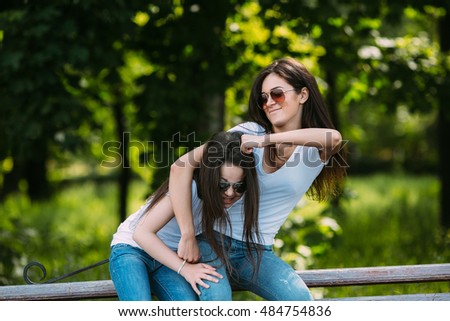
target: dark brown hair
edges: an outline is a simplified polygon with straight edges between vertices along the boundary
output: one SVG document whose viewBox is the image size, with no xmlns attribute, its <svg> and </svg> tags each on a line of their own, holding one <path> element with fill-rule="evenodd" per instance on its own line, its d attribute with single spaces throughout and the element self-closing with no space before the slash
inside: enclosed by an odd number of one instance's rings
<svg viewBox="0 0 450 321">
<path fill-rule="evenodd" d="M 197 194 L 202 201 L 202 229 L 207 241 L 218 256 L 222 263 L 231 271 L 225 244 L 223 233 L 227 228 L 231 229 L 230 219 L 223 202 L 222 193 L 219 188 L 221 166 L 240 166 L 244 172 L 244 182 L 247 189 L 243 195 L 244 199 L 243 213 L 244 217 L 244 240 L 247 246 L 247 251 L 256 272 L 260 265 L 256 266 L 253 253 L 256 253 L 259 263 L 260 249 L 256 243 L 260 241 L 258 223 L 259 197 L 259 190 L 254 158 L 253 154 L 242 153 L 240 147 L 241 132 L 220 132 L 213 135 L 208 141 L 205 146 L 200 167 L 194 171 L 194 179 L 197 185 Z M 169 182 L 168 179 L 148 198 L 149 202 L 144 212 L 145 214 L 158 203 L 168 192 Z M 214 233 L 214 228 L 218 229 L 219 234 Z M 255 234 L 258 240 L 253 239 Z"/>
<path fill-rule="evenodd" d="M 202 215 L 202 229 L 208 242 L 224 264 L 231 270 L 225 251 L 223 234 L 227 227 L 231 228 L 230 219 L 228 213 L 224 207 L 223 198 L 219 190 L 220 170 L 221 166 L 240 166 L 244 172 L 244 182 L 246 186 L 246 191 L 243 196 L 244 200 L 243 212 L 244 218 L 244 233 L 243 237 L 247 247 L 247 251 L 255 268 L 255 262 L 251 251 L 255 250 L 259 259 L 260 253 L 257 244 L 259 241 L 258 214 L 259 206 L 259 190 L 254 158 L 253 154 L 246 154 L 241 151 L 240 146 L 240 140 L 242 133 L 238 132 L 220 132 L 211 137 L 205 147 L 201 165 L 197 175 L 198 191 L 198 195 L 203 200 Z M 214 227 L 219 228 L 218 233 L 219 240 L 214 236 Z M 254 235 L 257 235 L 258 240 L 254 240 Z"/>
<path fill-rule="evenodd" d="M 326 128 L 335 129 L 330 117 L 323 98 L 319 90 L 316 80 L 312 75 L 303 65 L 293 58 L 288 57 L 277 60 L 262 70 L 256 78 L 253 84 L 249 100 L 249 116 L 251 120 L 259 124 L 265 129 L 266 133 L 272 132 L 272 125 L 265 113 L 259 106 L 261 97 L 262 85 L 266 77 L 271 74 L 275 74 L 289 83 L 299 93 L 304 86 L 309 90 L 309 96 L 303 107 L 300 128 Z M 328 163 L 315 180 L 308 191 L 307 195 L 317 200 L 323 200 L 337 196 L 340 192 L 342 181 L 346 175 L 346 152 L 342 148 L 329 159 Z"/>
</svg>

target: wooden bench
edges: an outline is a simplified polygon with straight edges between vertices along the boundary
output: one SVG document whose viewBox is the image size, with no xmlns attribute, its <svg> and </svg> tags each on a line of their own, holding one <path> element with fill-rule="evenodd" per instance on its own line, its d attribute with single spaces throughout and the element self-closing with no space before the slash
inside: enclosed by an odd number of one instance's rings
<svg viewBox="0 0 450 321">
<path fill-rule="evenodd" d="M 371 285 L 406 283 L 450 281 L 450 264 L 428 264 L 426 265 L 394 266 L 376 267 L 329 269 L 298 271 L 299 274 L 310 288 L 317 287 L 325 287 Z M 0 286 L 0 300 L 72 300 L 106 298 L 118 297 L 111 280 L 76 282 L 44 284 Z M 443 293 L 421 294 L 414 294 L 344 298 L 327 298 L 323 300 L 403 300 L 412 301 L 433 300 L 450 301 L 450 293 Z"/>
</svg>

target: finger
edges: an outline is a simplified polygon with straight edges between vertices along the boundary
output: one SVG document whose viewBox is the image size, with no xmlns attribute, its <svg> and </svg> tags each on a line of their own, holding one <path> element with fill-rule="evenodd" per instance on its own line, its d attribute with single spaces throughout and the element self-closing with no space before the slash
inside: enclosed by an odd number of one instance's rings
<svg viewBox="0 0 450 321">
<path fill-rule="evenodd" d="M 191 284 L 191 286 L 196 294 L 199 295 L 201 294 L 198 288 L 197 289 L 197 285 L 194 283 L 195 284 Z"/>
<path fill-rule="evenodd" d="M 243 153 L 250 154 L 253 152 L 253 147 L 242 146 L 244 147 L 242 149 Z"/>
<path fill-rule="evenodd" d="M 220 279 L 224 278 L 223 277 L 222 275 L 217 272 L 213 271 L 215 272 L 207 272 L 209 275 L 214 276 Z"/>
<path fill-rule="evenodd" d="M 206 275 L 202 278 L 211 282 L 218 283 L 219 281 L 219 280 L 213 277 Z"/>
<path fill-rule="evenodd" d="M 191 263 L 195 263 L 199 261 L 199 257 L 194 256 L 190 256 L 187 258 L 187 262 Z"/>
<path fill-rule="evenodd" d="M 209 269 L 207 269 L 202 272 L 208 275 L 215 276 L 222 279 L 224 277 L 214 269 L 215 270 Z"/>
<path fill-rule="evenodd" d="M 210 287 L 209 285 L 202 281 L 204 280 L 200 279 L 196 281 L 196 283 L 207 289 Z"/>
<path fill-rule="evenodd" d="M 207 269 L 214 270 L 216 270 L 216 268 L 214 268 L 214 267 L 207 264 L 202 263 L 202 266 Z"/>
</svg>

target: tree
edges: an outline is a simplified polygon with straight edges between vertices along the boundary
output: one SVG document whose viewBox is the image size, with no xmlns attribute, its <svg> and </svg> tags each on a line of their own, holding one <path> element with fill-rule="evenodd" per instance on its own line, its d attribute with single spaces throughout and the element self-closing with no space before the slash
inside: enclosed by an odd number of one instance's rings
<svg viewBox="0 0 450 321">
<path fill-rule="evenodd" d="M 134 50 L 141 52 L 153 67 L 153 72 L 140 78 L 138 82 L 144 89 L 135 99 L 135 103 L 138 107 L 136 118 L 144 125 L 140 136 L 149 137 L 155 143 L 152 158 L 159 162 L 151 164 L 157 169 L 151 186 L 155 189 L 168 175 L 168 167 L 181 153 L 198 145 L 214 132 L 222 130 L 224 125 L 225 90 L 230 83 L 230 78 L 227 72 L 228 62 L 233 59 L 233 53 L 223 43 L 223 36 L 226 18 L 233 9 L 232 1 L 215 2 L 204 0 L 194 2 L 186 1 L 165 2 L 150 5 L 148 9 L 142 12 L 146 17 L 138 33 Z"/>
<path fill-rule="evenodd" d="M 450 223 L 450 203 L 445 196 L 450 190 L 450 175 L 444 161 L 447 155 L 445 137 L 449 136 L 449 112 L 444 108 L 448 95 L 448 67 L 448 42 L 447 37 L 449 4 L 436 1 L 417 0 L 404 4 L 376 1 L 361 3 L 350 1 L 332 1 L 316 3 L 312 2 L 301 3 L 288 1 L 277 3 L 270 1 L 261 1 L 266 24 L 273 33 L 280 25 L 287 26 L 298 33 L 308 35 L 313 39 L 315 45 L 324 48 L 318 59 L 326 84 L 326 95 L 331 114 L 338 127 L 341 125 L 342 107 L 351 105 L 374 102 L 393 115 L 400 107 L 406 106 L 409 112 L 427 114 L 439 108 L 439 120 L 437 125 L 439 129 L 440 176 L 442 185 L 441 198 L 441 222 L 448 227 Z M 416 25 L 421 24 L 425 27 L 421 32 L 426 35 L 428 43 L 424 43 L 409 52 L 405 44 L 415 36 L 410 33 L 407 19 L 414 20 Z M 439 30 L 442 54 L 441 64 L 437 65 L 432 61 L 438 56 L 433 46 L 438 19 L 441 27 Z M 397 37 L 402 44 L 397 45 L 392 37 Z M 384 47 L 386 41 L 395 45 Z M 349 130 L 348 126 L 343 126 L 344 133 Z M 426 16 L 425 21 L 419 21 L 421 16 Z M 404 34 L 394 34 L 400 31 Z"/>
<path fill-rule="evenodd" d="M 450 156 L 447 146 L 448 142 L 446 137 L 450 137 L 450 113 L 449 108 L 445 108 L 450 100 L 450 94 L 449 90 L 450 86 L 450 40 L 448 36 L 448 33 L 450 29 L 450 1 L 445 1 L 443 5 L 446 14 L 441 16 L 439 22 L 439 39 L 441 54 L 440 64 L 443 72 L 438 92 L 439 110 L 438 124 L 439 128 L 438 133 L 440 164 L 441 194 L 441 222 L 446 228 L 450 229 L 450 200 L 447 196 L 450 195 L 450 169 L 446 163 Z"/>
<path fill-rule="evenodd" d="M 1 159 L 9 158 L 13 162 L 12 170 L 4 176 L 3 194 L 17 188 L 20 180 L 25 179 L 28 184 L 28 194 L 33 198 L 49 195 L 49 186 L 47 178 L 47 161 L 62 151 L 74 151 L 89 143 L 83 139 L 78 130 L 83 125 L 93 128 L 103 125 L 93 121 L 92 111 L 84 103 L 86 95 L 109 96 L 106 92 L 88 92 L 86 83 L 104 72 L 110 76 L 104 79 L 113 88 L 120 87 L 121 80 L 117 76 L 118 68 L 123 67 L 124 44 L 137 26 L 132 20 L 133 15 L 142 4 L 138 1 L 123 1 L 119 0 L 108 2 L 107 8 L 93 1 L 78 3 L 71 1 L 59 1 L 54 3 L 38 4 L 26 1 L 2 3 L 0 26 L 2 33 L 0 60 L 2 72 L 0 78 L 1 107 L 4 115 L 0 122 L 2 133 Z M 116 100 L 111 107 L 115 112 L 118 131 L 123 131 L 123 121 L 121 113 L 121 100 Z M 127 183 L 128 168 L 123 167 L 122 182 Z M 75 89 L 79 90 L 78 94 L 73 94 Z M 111 93 L 119 95 L 116 90 Z"/>
</svg>

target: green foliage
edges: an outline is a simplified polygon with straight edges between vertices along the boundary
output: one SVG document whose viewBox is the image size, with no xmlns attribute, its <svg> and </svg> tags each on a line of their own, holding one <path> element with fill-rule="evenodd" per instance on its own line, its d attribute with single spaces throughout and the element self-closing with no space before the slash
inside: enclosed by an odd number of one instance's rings
<svg viewBox="0 0 450 321">
<path fill-rule="evenodd" d="M 442 231 L 439 226 L 437 196 L 440 185 L 434 176 L 371 175 L 362 177 L 350 177 L 348 183 L 348 198 L 341 202 L 340 211 L 330 215 L 328 205 L 306 200 L 302 201 L 283 226 L 277 236 L 274 249 L 278 255 L 298 269 L 327 268 L 438 263 L 446 262 L 450 259 L 449 238 L 442 238 Z M 0 254 L 0 284 L 23 284 L 22 269 L 29 261 L 40 261 L 47 269 L 48 275 L 46 280 L 105 259 L 109 254 L 109 243 L 119 223 L 110 217 L 117 204 L 115 187 L 110 184 L 87 183 L 61 188 L 51 201 L 33 203 L 24 195 L 11 196 L 0 206 Z M 328 297 L 396 293 L 408 293 L 416 291 L 448 291 L 444 284 L 426 285 L 407 285 L 363 287 L 345 287 L 333 289 L 313 289 L 316 297 L 324 295 Z M 130 193 L 132 201 L 127 212 L 132 213 L 140 207 L 145 197 L 146 186 L 141 182 L 135 182 Z M 72 277 L 68 281 L 108 279 L 109 273 L 106 265 Z M 259 299 L 246 292 L 234 293 L 234 299 Z M 30 269 L 31 280 L 38 281 L 41 276 L 38 269 Z"/>
<path fill-rule="evenodd" d="M 23 284 L 21 271 L 26 264 L 32 261 L 38 261 L 46 267 L 48 274 L 46 280 L 53 278 L 109 257 L 109 244 L 113 232 L 117 228 L 118 222 L 112 219 L 111 213 L 116 212 L 115 189 L 111 184 L 103 185 L 92 183 L 85 183 L 78 186 L 63 188 L 60 193 L 56 193 L 52 200 L 36 203 L 30 202 L 28 197 L 24 194 L 10 195 L 0 206 L 1 225 L 0 244 L 2 256 L 0 266 L 0 284 Z M 107 265 L 72 278 L 72 280 L 101 279 L 109 278 Z M 30 274 L 32 281 L 39 281 L 41 276 L 38 269 L 32 268 Z M 140 195 L 139 191 L 135 191 L 135 200 Z"/>
<path fill-rule="evenodd" d="M 138 151 L 128 151 L 132 170 L 155 187 L 167 176 L 169 164 L 180 154 L 179 149 L 191 149 L 215 131 L 232 126 L 244 119 L 250 86 L 256 73 L 275 58 L 288 55 L 300 59 L 315 75 L 328 101 L 334 120 L 346 138 L 352 141 L 351 160 L 355 170 L 362 170 L 360 164 L 369 164 L 368 168 L 403 168 L 423 171 L 437 168 L 437 152 L 429 152 L 434 146 L 437 99 L 445 70 L 441 68 L 437 38 L 437 22 L 446 15 L 445 9 L 430 1 L 412 1 L 408 6 L 377 1 L 356 4 L 352 1 L 296 2 L 250 1 L 158 1 L 151 4 L 140 1 L 110 1 L 106 7 L 94 1 L 75 2 L 66 0 L 37 5 L 29 2 L 4 3 L 0 12 L 0 65 L 2 69 L 0 80 L 1 131 L 0 158 L 12 160 L 13 168 L 2 172 L 0 181 L 5 194 L 25 178 L 28 189 L 41 190 L 38 180 L 45 180 L 48 161 L 65 163 L 73 157 L 82 157 L 91 163 L 104 161 L 103 144 L 109 141 L 121 142 L 123 132 L 131 132 L 134 140 L 144 143 L 154 141 L 154 146 Z M 175 152 L 171 154 L 162 146 L 178 133 L 184 138 L 194 132 L 198 141 L 173 142 Z M 399 113 L 415 116 L 415 111 L 428 116 L 417 116 L 416 122 L 399 122 Z M 138 166 L 141 159 L 161 160 L 161 163 L 149 162 L 151 170 Z M 32 166 L 42 175 L 32 180 L 25 169 Z M 406 161 L 412 158 L 421 164 L 412 166 Z M 428 134 L 421 136 L 422 129 Z"/>
<path fill-rule="evenodd" d="M 450 257 L 450 235 L 445 233 L 439 223 L 439 207 L 438 199 L 440 186 L 438 180 L 432 176 L 412 176 L 379 174 L 374 175 L 350 178 L 347 185 L 354 197 L 342 203 L 341 212 L 335 218 L 342 230 L 341 234 L 334 238 L 330 250 L 322 256 L 316 258 L 312 268 L 334 268 L 397 265 L 439 263 L 449 262 Z M 326 297 L 397 294 L 402 293 L 416 293 L 449 292 L 449 283 L 438 283 L 436 284 L 420 284 L 329 288 L 323 291 L 316 289 L 316 296 L 325 295 Z"/>
<path fill-rule="evenodd" d="M 2 283 L 20 264 L 31 259 L 28 253 L 39 253 L 56 242 L 67 243 L 49 216 L 54 209 L 52 204 L 41 213 L 24 195 L 5 197 L 8 192 L 15 191 L 33 196 L 48 195 L 58 182 L 91 174 L 114 177 L 128 158 L 133 172 L 154 188 L 167 176 L 169 164 L 183 152 L 194 147 L 215 131 L 232 126 L 245 119 L 250 86 L 257 72 L 274 59 L 284 56 L 297 57 L 313 72 L 326 98 L 335 122 L 349 143 L 351 171 L 360 173 L 383 169 L 417 172 L 437 171 L 439 153 L 446 155 L 445 141 L 439 145 L 437 137 L 446 137 L 446 101 L 450 64 L 443 30 L 439 34 L 439 24 L 448 20 L 448 3 L 422 0 L 409 1 L 408 5 L 383 1 L 356 3 L 352 1 L 226 1 L 158 1 L 154 2 L 113 0 L 104 5 L 96 1 L 78 1 L 62 0 L 36 4 L 29 1 L 4 2 L 0 6 L 0 190 L 6 215 L 0 218 L 3 228 L 0 233 Z M 344 227 L 338 215 L 329 218 L 313 215 L 302 216 L 287 223 L 289 230 L 283 230 L 278 241 L 280 254 L 295 266 L 308 267 L 329 252 L 329 245 L 340 239 L 339 226 Z M 117 143 L 121 163 L 113 169 L 101 165 L 106 158 L 104 147 L 107 142 Z M 396 202 L 409 209 L 409 196 L 402 196 Z M 28 246 L 36 234 L 44 236 L 42 243 Z M 89 247 L 94 240 L 84 236 L 75 239 Z M 28 226 L 38 215 L 45 224 L 32 227 Z M 123 142 L 124 133 L 130 133 L 131 142 L 127 150 Z M 314 212 L 329 215 L 328 208 L 316 208 Z M 173 153 L 168 153 L 166 142 L 173 142 Z M 80 221 L 72 220 L 74 226 L 87 229 Z M 111 221 L 115 209 L 109 211 L 105 221 Z M 299 207 L 302 214 L 315 204 Z M 443 121 L 442 133 L 437 134 L 439 120 Z M 9 246 L 10 237 L 21 241 Z M 190 133 L 196 133 L 195 140 L 187 138 Z M 172 141 L 177 133 L 181 139 Z"/>
</svg>

